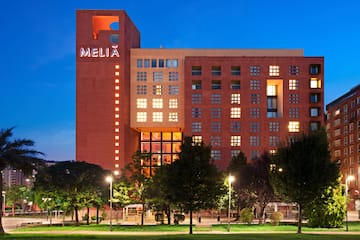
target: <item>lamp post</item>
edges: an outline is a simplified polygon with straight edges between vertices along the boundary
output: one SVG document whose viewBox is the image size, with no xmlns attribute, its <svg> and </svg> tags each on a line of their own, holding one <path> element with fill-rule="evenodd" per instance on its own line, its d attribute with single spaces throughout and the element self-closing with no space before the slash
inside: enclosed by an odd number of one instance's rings
<svg viewBox="0 0 360 240">
<path fill-rule="evenodd" d="M 348 175 L 345 181 L 345 197 L 346 201 L 345 204 L 346 220 L 346 231 L 348 231 L 348 218 L 347 203 L 348 198 L 349 182 L 355 180 L 355 177 L 353 175 L 349 175 L 349 177 Z"/>
<path fill-rule="evenodd" d="M 235 180 L 234 176 L 232 176 L 229 172 L 228 181 L 229 185 L 228 196 L 229 200 L 228 205 L 228 225 L 227 229 L 229 233 L 230 231 L 230 221 L 231 205 L 231 183 Z"/>
<path fill-rule="evenodd" d="M 113 178 L 112 176 L 108 176 L 107 178 L 106 176 L 106 181 L 109 182 L 109 194 L 110 194 L 109 199 L 110 203 L 109 201 L 110 211 L 110 231 L 112 231 L 112 210 L 113 194 L 112 184 L 113 182 Z"/>
<path fill-rule="evenodd" d="M 4 191 L 2 191 L 2 196 L 3 198 L 2 205 L 3 203 L 2 208 L 2 216 L 5 216 L 6 210 L 6 192 Z"/>
</svg>

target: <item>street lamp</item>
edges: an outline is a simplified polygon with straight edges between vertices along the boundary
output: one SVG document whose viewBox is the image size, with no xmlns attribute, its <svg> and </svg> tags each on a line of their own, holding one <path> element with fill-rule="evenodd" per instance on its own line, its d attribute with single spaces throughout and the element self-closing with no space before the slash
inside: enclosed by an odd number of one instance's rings
<svg viewBox="0 0 360 240">
<path fill-rule="evenodd" d="M 230 231 L 230 220 L 231 204 L 231 183 L 235 180 L 234 176 L 232 176 L 229 172 L 228 181 L 229 185 L 228 196 L 229 200 L 228 207 L 228 227 L 227 229 L 229 233 Z"/>
<path fill-rule="evenodd" d="M 345 181 L 345 197 L 346 201 L 345 205 L 346 219 L 346 231 L 348 231 L 348 213 L 347 208 L 348 192 L 348 188 L 349 182 L 355 180 L 355 177 L 353 175 L 349 175 L 349 177 L 348 175 Z"/>
<path fill-rule="evenodd" d="M 107 178 L 106 176 L 106 182 L 109 182 L 109 193 L 110 195 L 109 200 L 110 202 L 109 201 L 110 211 L 110 231 L 112 231 L 112 210 L 113 194 L 112 184 L 113 182 L 113 178 L 112 176 L 108 176 Z"/>
</svg>

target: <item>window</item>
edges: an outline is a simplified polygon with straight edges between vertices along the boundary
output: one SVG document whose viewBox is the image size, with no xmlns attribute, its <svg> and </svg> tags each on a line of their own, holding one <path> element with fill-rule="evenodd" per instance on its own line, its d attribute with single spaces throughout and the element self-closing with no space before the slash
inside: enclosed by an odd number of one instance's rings
<svg viewBox="0 0 360 240">
<path fill-rule="evenodd" d="M 211 118 L 221 118 L 221 109 L 219 108 L 211 108 Z"/>
<path fill-rule="evenodd" d="M 193 142 L 196 143 L 201 143 L 202 141 L 202 136 L 193 136 L 192 139 Z"/>
<path fill-rule="evenodd" d="M 202 130 L 202 123 L 200 122 L 193 122 L 192 125 L 192 132 L 201 132 Z"/>
<path fill-rule="evenodd" d="M 289 82 L 289 90 L 298 90 L 299 88 L 299 80 L 295 79 L 290 79 Z"/>
<path fill-rule="evenodd" d="M 174 109 L 178 108 L 178 103 L 177 99 L 169 99 L 169 107 L 170 109 Z"/>
<path fill-rule="evenodd" d="M 260 118 L 260 108 L 250 108 L 250 118 Z"/>
<path fill-rule="evenodd" d="M 145 112 L 137 112 L 137 117 L 136 115 L 137 122 L 147 122 L 147 113 Z"/>
<path fill-rule="evenodd" d="M 136 91 L 137 95 L 146 95 L 147 93 L 147 86 L 145 85 L 137 85 L 136 87 Z"/>
<path fill-rule="evenodd" d="M 221 123 L 219 122 L 211 122 L 211 132 L 221 132 Z"/>
<path fill-rule="evenodd" d="M 221 81 L 219 80 L 212 80 L 211 83 L 211 89 L 216 90 L 222 89 L 221 88 Z"/>
<path fill-rule="evenodd" d="M 289 94 L 289 103 L 292 104 L 298 104 L 299 102 L 299 94 Z"/>
<path fill-rule="evenodd" d="M 169 81 L 178 81 L 178 72 L 169 72 Z"/>
<path fill-rule="evenodd" d="M 293 65 L 289 66 L 289 75 L 294 76 L 298 76 L 300 72 L 300 70 L 299 66 L 298 66 Z"/>
<path fill-rule="evenodd" d="M 138 98 L 137 101 L 137 108 L 142 109 L 146 109 L 147 107 L 147 99 L 143 98 Z"/>
<path fill-rule="evenodd" d="M 178 95 L 179 93 L 179 86 L 177 85 L 169 85 L 169 95 Z"/>
<path fill-rule="evenodd" d="M 289 123 L 288 128 L 289 132 L 300 132 L 300 122 L 296 121 L 289 121 Z"/>
<path fill-rule="evenodd" d="M 192 76 L 198 76 L 202 75 L 202 71 L 201 66 L 192 66 Z"/>
<path fill-rule="evenodd" d="M 321 80 L 317 78 L 311 78 L 310 81 L 310 88 L 315 89 L 321 88 Z"/>
<path fill-rule="evenodd" d="M 250 103 L 253 104 L 260 104 L 260 94 L 251 94 L 250 97 Z"/>
<path fill-rule="evenodd" d="M 210 142 L 211 146 L 221 146 L 221 140 L 220 136 L 211 136 L 210 138 Z"/>
<path fill-rule="evenodd" d="M 311 109 L 310 107 L 310 117 L 316 117 L 320 116 L 320 108 L 316 108 L 312 107 Z"/>
<path fill-rule="evenodd" d="M 152 68 L 156 68 L 157 66 L 157 59 L 152 59 L 151 62 L 151 66 Z"/>
<path fill-rule="evenodd" d="M 211 104 L 221 104 L 221 94 L 211 94 Z"/>
<path fill-rule="evenodd" d="M 145 72 L 137 72 L 137 81 L 145 82 L 147 79 L 147 73 Z"/>
<path fill-rule="evenodd" d="M 279 76 L 280 74 L 280 66 L 276 65 L 270 65 L 269 68 L 269 76 Z"/>
<path fill-rule="evenodd" d="M 201 118 L 202 114 L 202 109 L 200 108 L 192 108 L 192 118 Z"/>
<path fill-rule="evenodd" d="M 163 122 L 163 112 L 153 112 L 152 114 L 153 122 Z"/>
<path fill-rule="evenodd" d="M 162 85 L 154 85 L 153 88 L 153 94 L 156 95 L 162 95 Z"/>
<path fill-rule="evenodd" d="M 143 66 L 143 59 L 137 59 L 137 68 L 142 68 Z"/>
<path fill-rule="evenodd" d="M 250 122 L 250 132 L 260 132 L 260 123 L 258 122 Z"/>
<path fill-rule="evenodd" d="M 153 81 L 156 82 L 162 82 L 163 78 L 163 72 L 153 72 Z"/>
<path fill-rule="evenodd" d="M 231 66 L 231 75 L 234 76 L 240 76 L 240 66 Z"/>
<path fill-rule="evenodd" d="M 250 153 L 250 158 L 251 160 L 258 159 L 260 156 L 260 151 L 258 150 L 251 150 Z"/>
<path fill-rule="evenodd" d="M 260 66 L 250 66 L 250 76 L 260 76 L 260 72 L 261 70 Z"/>
<path fill-rule="evenodd" d="M 217 161 L 220 160 L 221 160 L 221 151 L 219 150 L 211 150 L 211 157 L 212 159 Z"/>
<path fill-rule="evenodd" d="M 250 80 L 250 90 L 260 90 L 260 80 Z"/>
<path fill-rule="evenodd" d="M 192 90 L 198 90 L 202 89 L 202 84 L 201 80 L 192 80 Z"/>
<path fill-rule="evenodd" d="M 241 136 L 231 136 L 230 142 L 230 146 L 241 146 Z"/>
<path fill-rule="evenodd" d="M 280 126 L 279 122 L 269 122 L 269 132 L 279 132 L 280 128 Z"/>
<path fill-rule="evenodd" d="M 241 118 L 241 108 L 239 107 L 232 107 L 234 108 L 230 108 L 230 117 L 233 118 Z"/>
<path fill-rule="evenodd" d="M 260 137 L 258 136 L 250 136 L 250 146 L 260 146 Z"/>
<path fill-rule="evenodd" d="M 317 75 L 321 73 L 321 65 L 319 64 L 310 64 L 309 69 L 309 73 L 312 75 Z"/>
<path fill-rule="evenodd" d="M 340 129 L 335 129 L 334 133 L 334 137 L 336 137 L 340 135 L 341 133 L 341 129 L 339 128 Z"/>
<path fill-rule="evenodd" d="M 149 68 L 150 66 L 150 59 L 144 59 L 144 66 L 145 68 Z"/>
<path fill-rule="evenodd" d="M 289 118 L 299 118 L 299 109 L 297 108 L 289 108 Z"/>
<path fill-rule="evenodd" d="M 240 90 L 240 80 L 232 80 L 231 83 L 231 89 L 234 90 Z"/>
<path fill-rule="evenodd" d="M 176 59 L 166 59 L 166 68 L 177 68 L 178 66 L 178 60 Z"/>
<path fill-rule="evenodd" d="M 232 149 L 234 150 L 230 150 L 231 159 L 232 158 L 238 156 L 240 154 L 241 150 L 237 149 Z"/>
<path fill-rule="evenodd" d="M 152 99 L 152 108 L 157 109 L 162 109 L 163 107 L 163 99 L 161 98 L 156 98 Z"/>
<path fill-rule="evenodd" d="M 169 112 L 169 122 L 178 122 L 178 113 L 176 112 Z"/>
<path fill-rule="evenodd" d="M 211 72 L 212 76 L 220 76 L 221 74 L 221 67 L 219 66 L 212 66 Z"/>
<path fill-rule="evenodd" d="M 164 68 L 164 59 L 159 59 L 159 63 L 158 61 L 159 64 L 159 68 Z"/>
<path fill-rule="evenodd" d="M 279 141 L 279 136 L 269 136 L 269 146 L 276 147 L 279 143 L 280 139 Z"/>
<path fill-rule="evenodd" d="M 320 93 L 310 93 L 310 102 L 312 103 L 316 103 L 320 102 L 320 95 L 321 97 Z"/>
<path fill-rule="evenodd" d="M 240 132 L 240 122 L 238 122 L 232 121 L 230 124 L 230 132 Z"/>
<path fill-rule="evenodd" d="M 240 94 L 231 94 L 231 104 L 240 104 Z"/>
<path fill-rule="evenodd" d="M 202 94 L 192 94 L 192 104 L 201 104 L 202 102 Z"/>
</svg>

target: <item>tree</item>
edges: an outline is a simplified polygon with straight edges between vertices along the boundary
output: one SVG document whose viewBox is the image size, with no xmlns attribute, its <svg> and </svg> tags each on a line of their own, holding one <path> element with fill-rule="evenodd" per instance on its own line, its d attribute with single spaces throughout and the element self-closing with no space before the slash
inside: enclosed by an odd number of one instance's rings
<svg viewBox="0 0 360 240">
<path fill-rule="evenodd" d="M 26 139 L 11 139 L 13 135 L 13 128 L 6 129 L 0 130 L 0 173 L 1 171 L 0 180 L 0 192 L 3 192 L 2 172 L 6 167 L 10 167 L 23 171 L 24 175 L 28 175 L 32 174 L 34 170 L 38 169 L 39 167 L 43 165 L 43 160 L 39 157 L 45 154 L 33 149 L 34 143 L 32 140 Z M 2 208 L 3 200 L 1 197 L 0 206 L 0 234 L 4 234 L 4 230 L 2 224 L 3 206 Z"/>
<path fill-rule="evenodd" d="M 166 176 L 163 182 L 165 188 L 168 195 L 168 200 L 173 203 L 186 212 L 190 212 L 190 226 L 189 233 L 192 234 L 192 218 L 193 212 L 202 209 L 208 209 L 216 207 L 217 201 L 223 192 L 223 181 L 222 176 L 214 164 L 212 164 L 210 155 L 211 147 L 203 144 L 205 143 L 197 143 L 193 142 L 191 137 L 185 137 L 181 146 L 181 151 L 179 154 L 179 159 L 175 161 L 170 165 L 165 166 Z"/>
<path fill-rule="evenodd" d="M 323 129 L 317 132 L 311 133 L 308 135 L 302 134 L 299 138 L 289 142 L 287 146 L 280 146 L 275 155 L 273 161 L 274 166 L 271 173 L 272 184 L 276 192 L 287 199 L 298 204 L 299 208 L 298 221 L 298 233 L 301 233 L 302 219 L 302 210 L 309 205 L 317 196 L 321 195 L 326 188 L 336 185 L 339 174 L 339 169 L 335 162 L 330 161 L 326 131 Z"/>
</svg>

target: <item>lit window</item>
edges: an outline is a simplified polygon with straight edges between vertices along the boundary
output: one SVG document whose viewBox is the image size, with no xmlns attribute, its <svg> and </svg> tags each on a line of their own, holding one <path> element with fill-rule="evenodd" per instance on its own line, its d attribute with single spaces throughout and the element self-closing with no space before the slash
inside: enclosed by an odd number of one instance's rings
<svg viewBox="0 0 360 240">
<path fill-rule="evenodd" d="M 310 81 L 310 88 L 314 89 L 319 88 L 321 88 L 321 80 L 317 78 L 311 78 Z"/>
<path fill-rule="evenodd" d="M 178 113 L 176 112 L 170 112 L 169 115 L 169 122 L 178 122 Z"/>
<path fill-rule="evenodd" d="M 119 90 L 121 88 L 119 86 L 115 86 L 115 90 Z"/>
<path fill-rule="evenodd" d="M 163 122 L 163 112 L 153 112 L 152 117 L 153 122 Z"/>
<path fill-rule="evenodd" d="M 231 104 L 240 104 L 240 94 L 231 94 Z"/>
<path fill-rule="evenodd" d="M 115 76 L 119 76 L 119 72 L 115 72 Z"/>
<path fill-rule="evenodd" d="M 195 143 L 201 143 L 202 141 L 202 136 L 192 136 L 192 141 Z"/>
<path fill-rule="evenodd" d="M 280 74 L 280 66 L 276 65 L 270 65 L 269 68 L 269 76 L 279 76 Z"/>
<path fill-rule="evenodd" d="M 153 94 L 156 95 L 162 95 L 162 85 L 154 85 L 153 88 Z"/>
<path fill-rule="evenodd" d="M 230 117 L 233 118 L 241 118 L 241 108 L 237 107 L 233 107 L 235 108 L 231 108 L 230 111 Z"/>
<path fill-rule="evenodd" d="M 295 79 L 290 79 L 289 82 L 289 90 L 298 90 L 299 88 L 299 80 Z"/>
<path fill-rule="evenodd" d="M 173 109 L 178 108 L 178 103 L 177 99 L 169 99 L 169 108 Z"/>
<path fill-rule="evenodd" d="M 119 159 L 119 157 L 117 156 L 114 158 L 117 162 Z"/>
<path fill-rule="evenodd" d="M 119 128 L 115 128 L 115 132 L 119 132 Z"/>
<path fill-rule="evenodd" d="M 121 95 L 119 93 L 115 93 L 115 97 L 117 98 Z"/>
<path fill-rule="evenodd" d="M 147 122 L 147 113 L 145 112 L 137 112 L 137 122 Z"/>
<path fill-rule="evenodd" d="M 289 132 L 299 132 L 300 130 L 300 123 L 297 121 L 289 121 L 289 123 L 288 128 Z"/>
<path fill-rule="evenodd" d="M 119 110 L 118 106 L 117 108 L 116 106 L 115 111 L 118 112 Z"/>
<path fill-rule="evenodd" d="M 119 114 L 115 114 L 115 118 L 119 118 Z"/>
<path fill-rule="evenodd" d="M 120 66 L 117 64 L 115 65 L 115 69 L 119 69 Z"/>
<path fill-rule="evenodd" d="M 147 107 L 147 99 L 143 98 L 138 98 L 137 101 L 137 108 L 144 109 L 148 108 Z"/>
<path fill-rule="evenodd" d="M 114 145 L 116 146 L 119 146 L 119 143 L 117 142 L 116 141 Z"/>
<path fill-rule="evenodd" d="M 241 136 L 231 136 L 230 145 L 233 146 L 241 146 Z"/>
<path fill-rule="evenodd" d="M 159 98 L 154 98 L 152 101 L 152 107 L 156 109 L 162 109 L 163 107 L 163 99 Z"/>
<path fill-rule="evenodd" d="M 118 120 L 117 122 L 116 120 L 115 125 L 118 126 L 119 124 Z"/>
<path fill-rule="evenodd" d="M 117 134 L 115 137 L 116 140 L 119 140 L 119 136 Z"/>
<path fill-rule="evenodd" d="M 115 79 L 115 83 L 119 83 L 119 79 Z"/>
<path fill-rule="evenodd" d="M 115 104 L 119 104 L 120 103 L 119 100 L 115 100 Z"/>
<path fill-rule="evenodd" d="M 277 87 L 274 85 L 268 85 L 267 88 L 267 96 L 277 96 Z"/>
<path fill-rule="evenodd" d="M 115 150 L 115 154 L 119 154 L 119 150 Z"/>
</svg>

